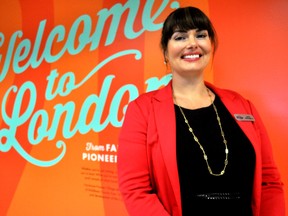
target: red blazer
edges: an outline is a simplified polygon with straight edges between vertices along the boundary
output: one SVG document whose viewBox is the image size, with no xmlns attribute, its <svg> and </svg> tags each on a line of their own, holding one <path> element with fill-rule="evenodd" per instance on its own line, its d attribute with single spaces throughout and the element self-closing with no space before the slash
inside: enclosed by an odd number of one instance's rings
<svg viewBox="0 0 288 216">
<path fill-rule="evenodd" d="M 170 82 L 167 86 L 159 90 L 143 94 L 128 105 L 124 122 L 119 137 L 118 162 L 118 167 L 119 187 L 129 214 L 133 216 L 162 216 L 167 215 L 182 216 L 180 189 L 176 157 L 176 128 L 174 106 L 172 95 L 172 86 Z M 206 83 L 221 99 L 231 114 L 251 114 L 255 117 L 255 122 L 249 121 L 236 121 L 253 144 L 256 155 L 256 163 L 252 204 L 254 216 L 285 216 L 283 184 L 273 159 L 271 145 L 265 129 L 261 120 L 257 112 L 252 104 L 238 94 L 234 92 L 217 88 L 208 83 Z"/>
</svg>

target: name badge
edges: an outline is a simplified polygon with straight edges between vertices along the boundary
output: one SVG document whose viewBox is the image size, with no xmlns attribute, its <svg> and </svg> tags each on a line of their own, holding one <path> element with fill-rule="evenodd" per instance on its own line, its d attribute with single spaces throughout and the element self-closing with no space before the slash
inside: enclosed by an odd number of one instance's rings
<svg viewBox="0 0 288 216">
<path fill-rule="evenodd" d="M 253 116 L 254 115 L 248 114 L 234 114 L 234 115 L 236 119 L 236 120 L 241 121 L 253 121 L 254 123 L 255 119 Z"/>
</svg>

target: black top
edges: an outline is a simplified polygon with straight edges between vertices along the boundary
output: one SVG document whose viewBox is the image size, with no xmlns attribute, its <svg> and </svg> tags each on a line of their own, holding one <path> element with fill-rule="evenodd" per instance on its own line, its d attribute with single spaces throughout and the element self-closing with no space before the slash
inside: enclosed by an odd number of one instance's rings
<svg viewBox="0 0 288 216">
<path fill-rule="evenodd" d="M 231 115 L 218 96 L 216 96 L 214 103 L 217 108 L 229 150 L 228 159 L 228 163 L 224 176 L 212 176 L 209 172 L 201 150 L 191 134 L 177 105 L 175 105 L 176 117 L 177 161 L 178 165 L 180 185 L 183 216 L 188 216 L 199 215 L 204 216 L 208 215 L 235 216 L 248 216 L 252 215 L 251 202 L 255 163 L 255 153 L 252 144 L 240 128 L 232 115 Z M 213 173 L 220 173 L 224 166 L 225 154 L 225 147 L 213 106 L 192 110 L 182 108 L 196 136 L 197 136 L 207 155 L 209 163 Z"/>
</svg>

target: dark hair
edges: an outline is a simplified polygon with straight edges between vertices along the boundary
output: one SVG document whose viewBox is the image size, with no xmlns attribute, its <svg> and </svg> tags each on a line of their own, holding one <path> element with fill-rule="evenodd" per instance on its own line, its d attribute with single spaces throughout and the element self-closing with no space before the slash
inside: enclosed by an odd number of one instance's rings
<svg viewBox="0 0 288 216">
<path fill-rule="evenodd" d="M 207 30 L 212 44 L 213 44 L 214 48 L 214 53 L 217 48 L 218 44 L 218 42 L 216 32 L 211 22 L 207 16 L 199 9 L 194 7 L 186 7 L 182 8 L 179 8 L 174 11 L 168 16 L 164 22 L 162 30 L 161 43 L 161 47 L 164 54 L 165 55 L 167 48 L 168 41 L 170 40 L 175 30 L 186 31 L 193 29 L 206 30 Z"/>
</svg>

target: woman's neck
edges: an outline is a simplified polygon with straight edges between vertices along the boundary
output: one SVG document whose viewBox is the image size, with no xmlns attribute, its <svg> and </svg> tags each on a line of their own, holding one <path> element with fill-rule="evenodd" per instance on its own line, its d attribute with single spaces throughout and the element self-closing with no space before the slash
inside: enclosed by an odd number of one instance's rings
<svg viewBox="0 0 288 216">
<path fill-rule="evenodd" d="M 173 76 L 172 83 L 174 102 L 174 104 L 176 100 L 179 105 L 185 108 L 191 109 L 195 109 L 210 106 L 211 104 L 211 99 L 208 93 L 208 88 L 207 88 L 203 79 L 188 81 L 190 80 L 181 80 L 183 81 L 176 79 L 174 81 L 174 77 Z M 215 95 L 209 90 L 212 97 L 212 100 L 214 100 Z"/>
</svg>

